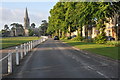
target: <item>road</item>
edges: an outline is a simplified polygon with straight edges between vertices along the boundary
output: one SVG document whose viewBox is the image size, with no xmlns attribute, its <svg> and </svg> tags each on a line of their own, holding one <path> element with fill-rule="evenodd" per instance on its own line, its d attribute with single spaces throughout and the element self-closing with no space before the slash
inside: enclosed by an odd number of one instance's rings
<svg viewBox="0 0 120 80">
<path fill-rule="evenodd" d="M 118 63 L 114 61 L 106 59 L 104 59 L 101 57 L 95 55 L 82 53 L 82 52 L 71 47 L 66 44 L 56 40 L 50 39 L 49 38 L 46 42 L 42 43 L 35 48 L 26 58 L 24 62 L 18 67 L 16 71 L 14 71 L 13 75 L 8 76 L 8 77 L 15 78 L 117 78 L 118 76 Z"/>
</svg>

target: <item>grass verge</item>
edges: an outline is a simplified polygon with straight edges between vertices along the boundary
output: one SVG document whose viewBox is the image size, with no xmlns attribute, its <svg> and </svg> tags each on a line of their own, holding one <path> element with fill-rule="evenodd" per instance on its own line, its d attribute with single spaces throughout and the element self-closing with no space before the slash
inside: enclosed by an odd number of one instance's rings
<svg viewBox="0 0 120 80">
<path fill-rule="evenodd" d="M 120 55 L 117 54 L 119 54 L 118 51 L 120 47 L 116 47 L 112 45 L 101 44 L 89 43 L 82 42 L 69 40 L 61 40 L 64 42 L 72 46 L 80 49 L 83 50 L 89 51 L 89 52 L 101 55 L 109 57 L 116 60 L 120 60 Z"/>
<path fill-rule="evenodd" d="M 0 49 L 2 49 L 14 46 L 24 43 L 29 41 L 41 39 L 37 37 L 7 37 L 5 38 L 0 38 L 1 42 L 0 40 L 0 45 L 2 45 L 2 47 Z"/>
</svg>

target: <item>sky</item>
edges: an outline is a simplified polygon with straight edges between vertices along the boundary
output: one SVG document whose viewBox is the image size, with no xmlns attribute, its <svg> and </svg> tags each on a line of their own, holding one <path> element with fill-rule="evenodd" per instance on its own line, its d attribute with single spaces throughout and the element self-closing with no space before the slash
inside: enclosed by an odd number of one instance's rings
<svg viewBox="0 0 120 80">
<path fill-rule="evenodd" d="M 38 27 L 39 27 L 42 22 L 40 21 L 45 20 L 49 21 L 48 20 L 48 16 L 50 15 L 49 12 L 51 8 L 52 10 L 53 6 L 57 3 L 55 2 L 49 2 L 45 1 L 47 2 L 2 2 L 2 4 L 0 4 L 0 13 L 2 13 L 2 15 L 0 17 L 0 30 L 3 29 L 5 24 L 6 24 L 11 28 L 10 24 L 15 23 L 19 23 L 23 25 L 24 23 L 25 9 L 27 6 L 28 12 L 28 13 L 30 20 L 30 24 L 33 23 L 35 23 L 37 28 Z"/>
</svg>

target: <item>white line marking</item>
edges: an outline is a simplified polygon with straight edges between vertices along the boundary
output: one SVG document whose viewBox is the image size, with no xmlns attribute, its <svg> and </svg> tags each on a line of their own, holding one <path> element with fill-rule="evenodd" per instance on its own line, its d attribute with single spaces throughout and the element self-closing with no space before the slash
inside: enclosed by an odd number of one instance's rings
<svg viewBox="0 0 120 80">
<path fill-rule="evenodd" d="M 98 71 L 96 71 L 97 73 L 105 77 L 105 78 L 109 78 L 107 76 L 102 73 Z"/>
</svg>

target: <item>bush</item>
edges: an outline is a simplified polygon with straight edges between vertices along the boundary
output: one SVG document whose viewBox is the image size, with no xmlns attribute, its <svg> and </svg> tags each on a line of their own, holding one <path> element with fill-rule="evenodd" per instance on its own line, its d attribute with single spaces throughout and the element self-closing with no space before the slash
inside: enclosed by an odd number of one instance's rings
<svg viewBox="0 0 120 80">
<path fill-rule="evenodd" d="M 113 45 L 117 47 L 119 47 L 120 45 L 120 41 L 107 41 L 107 43 L 105 44 L 109 45 Z"/>
<path fill-rule="evenodd" d="M 105 33 L 102 33 L 100 34 L 96 37 L 94 39 L 95 43 L 102 44 L 106 43 L 106 40 Z"/>
<path fill-rule="evenodd" d="M 78 36 L 73 38 L 70 40 L 77 41 L 82 41 L 83 39 L 83 37 Z"/>
<path fill-rule="evenodd" d="M 21 34 L 17 35 L 20 36 L 24 36 Z"/>
<path fill-rule="evenodd" d="M 62 40 L 66 39 L 66 37 L 61 37 L 63 38 L 59 38 Z"/>
<path fill-rule="evenodd" d="M 83 42 L 93 42 L 93 39 L 84 39 Z"/>
<path fill-rule="evenodd" d="M 68 39 L 67 40 L 71 39 L 73 37 L 70 36 L 66 38 Z"/>
</svg>

